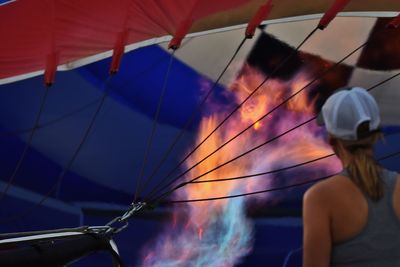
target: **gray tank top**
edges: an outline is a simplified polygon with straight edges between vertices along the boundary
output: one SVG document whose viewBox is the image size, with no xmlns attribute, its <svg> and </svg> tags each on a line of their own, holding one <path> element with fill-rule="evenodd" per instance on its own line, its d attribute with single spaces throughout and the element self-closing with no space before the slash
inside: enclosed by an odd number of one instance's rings
<svg viewBox="0 0 400 267">
<path fill-rule="evenodd" d="M 331 263 L 331 267 L 389 267 L 400 266 L 400 222 L 395 213 L 393 206 L 393 195 L 397 173 L 386 170 L 383 171 L 384 189 L 384 197 L 377 202 L 373 201 L 367 197 L 368 207 L 368 220 L 366 225 L 360 233 L 351 239 L 336 245 L 332 246 Z M 348 176 L 347 172 L 342 172 L 343 175 Z"/>
</svg>

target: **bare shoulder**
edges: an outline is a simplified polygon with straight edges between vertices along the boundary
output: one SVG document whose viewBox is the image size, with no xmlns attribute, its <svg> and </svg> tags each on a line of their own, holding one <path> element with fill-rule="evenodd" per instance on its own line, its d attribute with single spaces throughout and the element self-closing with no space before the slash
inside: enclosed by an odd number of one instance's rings
<svg viewBox="0 0 400 267">
<path fill-rule="evenodd" d="M 308 189 L 304 195 L 304 201 L 320 201 L 327 200 L 331 198 L 331 196 L 336 195 L 337 191 L 343 190 L 343 187 L 347 185 L 348 183 L 348 179 L 344 176 L 339 175 L 335 175 L 325 180 L 319 182 L 315 184 Z"/>
</svg>

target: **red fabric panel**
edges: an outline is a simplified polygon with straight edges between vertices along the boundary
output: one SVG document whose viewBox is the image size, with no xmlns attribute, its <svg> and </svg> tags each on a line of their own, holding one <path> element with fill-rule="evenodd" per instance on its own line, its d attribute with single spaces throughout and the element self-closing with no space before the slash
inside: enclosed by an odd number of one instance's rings
<svg viewBox="0 0 400 267">
<path fill-rule="evenodd" d="M 228 10 L 242 5 L 251 1 L 241 0 L 232 0 L 228 1 L 224 0 L 213 1 L 205 0 L 197 0 L 195 4 L 193 18 L 195 19 L 199 19 L 206 16 L 210 14 L 216 13 L 223 10 Z M 264 1 L 260 1 L 260 6 L 263 2 Z M 186 2 L 187 1 L 181 0 L 182 2 Z"/>
<path fill-rule="evenodd" d="M 51 32 L 51 26 L 48 15 L 51 7 L 47 1 L 17 1 L 10 4 L 0 7 L 0 34 L 1 38 L 0 47 L 0 78 L 2 78 L 40 69 L 44 69 L 46 60 L 46 56 L 49 52 Z"/>
<path fill-rule="evenodd" d="M 46 59 L 49 54 L 57 53 L 59 57 L 59 64 L 63 64 L 112 49 L 115 45 L 121 33 L 128 30 L 127 44 L 133 43 L 156 37 L 175 33 L 181 22 L 190 18 L 194 20 L 247 3 L 251 0 L 173 0 L 90 0 L 43 0 L 39 1 L 17 1 L 0 7 L 0 35 L 2 40 L 0 44 L 0 79 L 44 69 L 46 65 Z"/>
<path fill-rule="evenodd" d="M 346 5 L 351 1 L 349 0 L 335 0 L 335 1 L 329 9 L 325 12 L 318 25 L 318 28 L 322 30 L 327 27 L 330 22 L 336 17 L 337 13 L 338 13 L 343 10 Z"/>
</svg>

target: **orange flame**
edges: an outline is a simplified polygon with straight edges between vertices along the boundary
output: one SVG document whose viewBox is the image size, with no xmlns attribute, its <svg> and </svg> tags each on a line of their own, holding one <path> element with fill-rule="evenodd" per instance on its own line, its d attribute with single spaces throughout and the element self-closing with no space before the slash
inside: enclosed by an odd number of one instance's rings
<svg viewBox="0 0 400 267">
<path fill-rule="evenodd" d="M 291 81 L 283 81 L 271 79 L 266 83 L 262 84 L 266 77 L 247 66 L 239 78 L 229 87 L 239 104 L 253 94 L 233 117 L 196 150 L 187 161 L 188 168 L 207 157 L 209 157 L 188 173 L 186 179 L 190 180 L 201 175 L 200 180 L 213 180 L 255 173 L 296 164 L 332 153 L 331 149 L 317 133 L 318 129 L 316 125 L 310 123 L 291 132 L 253 152 L 208 174 L 203 174 L 242 153 L 278 135 L 310 118 L 313 113 L 314 100 L 309 100 L 306 92 L 297 93 L 311 81 L 305 72 L 298 73 Z M 231 207 L 233 200 L 229 199 L 222 200 L 190 203 L 186 205 L 189 209 L 187 220 L 183 223 L 185 230 L 177 235 L 171 232 L 158 245 L 159 261 L 152 262 L 170 262 L 183 264 L 187 262 L 196 262 L 201 257 L 201 262 L 207 262 L 206 266 L 231 266 L 251 250 L 249 243 L 251 239 L 245 234 L 250 234 L 251 228 L 246 222 L 246 217 L 243 203 L 238 207 Z M 186 186 L 177 194 L 180 198 L 197 199 L 225 196 L 240 193 L 246 193 L 273 187 L 275 178 L 280 176 L 272 174 L 267 176 L 216 182 L 200 183 L 193 183 Z M 198 136 L 198 142 L 203 141 L 225 116 L 225 114 L 216 114 L 203 119 L 200 126 Z M 320 170 L 314 174 L 318 176 L 323 172 L 330 172 L 338 170 L 339 166 L 338 162 L 322 161 L 311 164 L 307 169 Z M 215 153 L 210 155 L 230 138 L 253 123 L 253 127 Z M 222 226 L 233 229 L 238 232 L 220 231 Z M 220 250 L 217 240 L 222 240 L 226 247 Z M 211 257 L 206 253 L 222 253 L 220 257 Z M 273 196 L 266 194 L 254 196 L 263 199 Z M 292 175 L 291 184 L 302 178 Z M 231 228 L 226 218 L 231 220 L 235 227 Z M 165 266 L 151 263 L 144 266 Z M 221 238 L 215 238 L 222 233 L 227 236 Z M 256 94 L 251 90 L 260 87 Z M 284 105 L 281 101 L 291 98 Z M 176 248 L 176 242 L 174 238 L 178 240 L 179 248 Z M 179 250 L 179 259 L 176 259 L 177 249 Z M 223 258 L 230 254 L 230 258 Z M 207 252 L 202 251 L 207 247 Z"/>
<path fill-rule="evenodd" d="M 271 79 L 264 84 L 265 77 L 253 69 L 247 66 L 241 76 L 230 86 L 239 103 L 247 98 L 254 88 L 261 88 L 249 98 L 241 108 L 238 116 L 234 118 L 222 128 L 222 130 L 212 136 L 191 157 L 188 162 L 189 167 L 198 162 L 215 150 L 228 139 L 253 123 L 253 130 L 260 130 L 262 126 L 266 128 L 264 132 L 257 133 L 249 130 L 239 138 L 229 144 L 210 157 L 189 173 L 188 178 L 195 177 L 230 159 L 266 139 L 270 130 L 280 133 L 305 120 L 313 113 L 314 100 L 308 100 L 308 95 L 304 92 L 297 93 L 309 84 L 310 80 L 305 73 L 298 73 L 290 82 Z M 201 180 L 215 179 L 240 175 L 248 173 L 258 165 L 268 166 L 279 165 L 283 162 L 290 163 L 306 161 L 332 153 L 330 147 L 320 138 L 314 135 L 316 126 L 310 124 L 291 133 L 281 138 L 272 145 L 266 146 L 267 151 L 263 153 L 256 152 L 237 161 L 202 177 Z M 214 183 L 204 183 L 191 185 L 186 188 L 186 196 L 191 199 L 205 198 L 226 195 L 238 186 L 253 188 L 252 184 L 260 185 L 253 178 L 245 181 L 233 181 Z M 204 118 L 199 131 L 198 140 L 203 140 L 217 125 L 223 117 L 213 117 Z M 283 101 L 290 98 L 285 105 L 276 109 Z M 209 203 L 198 203 L 196 207 L 200 208 Z M 205 211 L 198 216 L 202 219 Z M 263 120 L 258 120 L 268 113 Z M 225 201 L 218 201 L 223 206 Z M 260 153 L 264 159 L 258 158 Z"/>
</svg>

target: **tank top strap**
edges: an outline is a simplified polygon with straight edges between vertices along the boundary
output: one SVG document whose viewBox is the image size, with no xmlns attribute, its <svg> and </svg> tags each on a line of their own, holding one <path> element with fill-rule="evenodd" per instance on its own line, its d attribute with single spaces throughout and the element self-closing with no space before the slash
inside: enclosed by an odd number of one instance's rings
<svg viewBox="0 0 400 267">
<path fill-rule="evenodd" d="M 382 178 L 384 182 L 384 194 L 383 199 L 384 197 L 384 202 L 390 204 L 386 207 L 388 207 L 392 208 L 392 200 L 395 187 L 396 179 L 398 174 L 396 172 L 387 170 L 388 169 L 382 169 Z M 344 168 L 339 174 L 340 175 L 348 177 L 350 180 L 350 174 L 348 170 Z M 367 195 L 364 191 L 363 194 L 366 198 L 369 206 L 374 203 Z"/>
<path fill-rule="evenodd" d="M 392 208 L 392 201 L 395 187 L 397 175 L 398 175 L 396 172 L 390 171 L 386 169 L 383 169 L 382 174 L 382 178 L 384 182 L 385 192 L 384 197 L 386 198 L 386 202 L 389 204 L 388 207 Z"/>
</svg>

